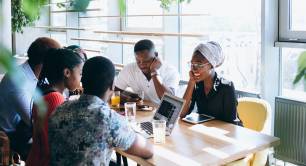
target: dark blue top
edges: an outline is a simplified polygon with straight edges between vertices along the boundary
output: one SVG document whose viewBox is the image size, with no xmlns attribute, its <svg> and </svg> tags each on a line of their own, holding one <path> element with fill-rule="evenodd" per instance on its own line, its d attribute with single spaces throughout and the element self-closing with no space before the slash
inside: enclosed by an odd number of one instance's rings
<svg viewBox="0 0 306 166">
<path fill-rule="evenodd" d="M 213 79 L 213 86 L 210 92 L 206 95 L 204 91 L 204 83 L 203 81 L 196 83 L 193 93 L 189 110 L 189 114 L 193 111 L 196 104 L 199 114 L 204 114 L 212 116 L 219 120 L 231 123 L 242 126 L 242 122 L 240 120 L 238 116 L 236 107 L 237 107 L 238 102 L 235 94 L 235 90 L 234 86 L 232 82 L 220 77 L 216 73 Z"/>
</svg>

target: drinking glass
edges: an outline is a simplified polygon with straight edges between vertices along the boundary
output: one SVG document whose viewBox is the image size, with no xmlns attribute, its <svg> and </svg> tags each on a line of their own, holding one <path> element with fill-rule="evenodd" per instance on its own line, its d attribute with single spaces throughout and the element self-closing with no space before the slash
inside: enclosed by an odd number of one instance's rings
<svg viewBox="0 0 306 166">
<path fill-rule="evenodd" d="M 115 91 L 112 96 L 111 99 L 111 103 L 112 107 L 116 107 L 119 108 L 120 106 L 120 91 Z"/>
<path fill-rule="evenodd" d="M 157 144 L 161 144 L 165 143 L 166 131 L 166 121 L 164 120 L 153 120 L 152 125 L 153 125 L 153 129 L 154 143 Z"/>
<path fill-rule="evenodd" d="M 124 104 L 125 108 L 125 114 L 127 121 L 131 124 L 136 123 L 136 103 L 134 102 L 128 102 Z"/>
</svg>

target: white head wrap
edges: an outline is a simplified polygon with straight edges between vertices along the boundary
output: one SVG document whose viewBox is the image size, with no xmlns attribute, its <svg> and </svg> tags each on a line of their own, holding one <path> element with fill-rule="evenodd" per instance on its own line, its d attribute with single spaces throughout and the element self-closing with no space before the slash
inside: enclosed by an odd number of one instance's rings
<svg viewBox="0 0 306 166">
<path fill-rule="evenodd" d="M 195 49 L 194 52 L 198 51 L 208 60 L 211 65 L 215 68 L 219 66 L 223 63 L 224 59 L 224 55 L 223 55 L 221 46 L 217 43 L 213 41 L 209 41 L 211 42 L 203 43 L 199 44 Z"/>
</svg>

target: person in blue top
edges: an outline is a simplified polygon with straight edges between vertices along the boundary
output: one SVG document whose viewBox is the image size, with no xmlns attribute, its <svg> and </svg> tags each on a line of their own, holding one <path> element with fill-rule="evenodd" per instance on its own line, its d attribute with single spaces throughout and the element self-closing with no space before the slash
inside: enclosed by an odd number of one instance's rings
<svg viewBox="0 0 306 166">
<path fill-rule="evenodd" d="M 12 150 L 20 154 L 22 160 L 26 160 L 30 147 L 29 141 L 32 136 L 32 113 L 34 94 L 41 71 L 42 70 L 44 57 L 45 57 L 48 50 L 52 48 L 61 48 L 60 44 L 56 41 L 50 38 L 45 37 L 41 37 L 36 39 L 30 46 L 27 52 L 28 60 L 22 64 L 16 67 L 17 73 L 10 74 L 6 73 L 4 77 L 0 83 L 0 130 L 4 131 L 8 136 L 10 140 L 10 146 Z"/>
<path fill-rule="evenodd" d="M 227 80 L 221 77 L 216 73 L 215 68 L 221 65 L 224 60 L 224 56 L 222 52 L 221 46 L 215 42 L 211 41 L 206 43 L 198 45 L 195 49 L 190 63 L 191 69 L 189 73 L 190 78 L 188 84 L 187 88 L 183 97 L 187 101 L 180 115 L 181 119 L 182 118 L 194 111 L 195 105 L 197 108 L 197 113 L 209 115 L 215 117 L 215 119 L 239 125 L 243 125 L 239 119 L 236 108 L 237 104 L 237 100 L 235 94 L 235 90 L 233 82 Z"/>
</svg>

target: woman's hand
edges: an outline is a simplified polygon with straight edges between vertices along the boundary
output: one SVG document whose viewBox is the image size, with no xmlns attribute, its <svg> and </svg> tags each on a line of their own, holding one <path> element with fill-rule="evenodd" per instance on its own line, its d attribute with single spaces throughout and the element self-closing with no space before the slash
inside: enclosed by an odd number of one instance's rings
<svg viewBox="0 0 306 166">
<path fill-rule="evenodd" d="M 189 82 L 194 83 L 195 84 L 199 78 L 198 79 L 198 75 L 197 77 L 192 70 L 190 71 L 189 72 L 189 78 L 190 76 Z"/>
</svg>

